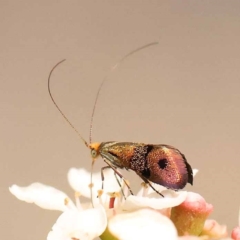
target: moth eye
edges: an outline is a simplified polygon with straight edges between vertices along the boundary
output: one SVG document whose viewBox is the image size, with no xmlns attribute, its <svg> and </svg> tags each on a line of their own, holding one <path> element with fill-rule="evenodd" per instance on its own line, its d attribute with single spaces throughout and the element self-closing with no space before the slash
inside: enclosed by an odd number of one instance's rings
<svg viewBox="0 0 240 240">
<path fill-rule="evenodd" d="M 91 156 L 94 158 L 98 157 L 97 156 L 97 151 L 94 149 L 92 149 L 91 152 Z"/>
</svg>

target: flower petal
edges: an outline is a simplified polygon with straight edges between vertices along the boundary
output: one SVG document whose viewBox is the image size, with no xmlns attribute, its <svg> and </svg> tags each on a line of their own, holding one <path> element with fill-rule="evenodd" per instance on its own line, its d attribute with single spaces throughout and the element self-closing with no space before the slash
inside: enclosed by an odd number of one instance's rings
<svg viewBox="0 0 240 240">
<path fill-rule="evenodd" d="M 107 224 L 107 219 L 105 211 L 103 207 L 100 204 L 98 207 L 81 211 L 75 210 L 68 210 L 61 214 L 61 215 L 53 226 L 51 230 L 48 235 L 47 240 L 70 240 L 74 239 L 89 240 L 93 239 L 99 236 L 103 233 L 106 228 Z"/>
<path fill-rule="evenodd" d="M 16 185 L 13 185 L 9 188 L 10 192 L 20 200 L 30 203 L 34 203 L 38 206 L 45 209 L 54 210 L 58 210 L 63 211 L 69 208 L 75 208 L 74 204 L 73 203 L 68 197 L 65 193 L 54 188 L 40 183 L 32 183 L 32 184 L 26 187 L 20 187 Z M 66 206 L 66 202 L 67 200 L 67 204 Z"/>
<path fill-rule="evenodd" d="M 130 210 L 134 210 L 142 208 L 148 207 L 159 210 L 161 209 L 173 207 L 178 205 L 185 201 L 186 197 L 187 197 L 187 193 L 186 191 L 182 191 L 176 192 L 172 190 L 164 190 L 166 191 L 161 191 L 164 196 L 164 197 L 159 196 L 158 194 L 153 197 L 152 198 L 150 194 L 148 197 L 135 196 L 131 195 L 127 198 L 122 207 L 123 209 L 128 211 Z"/>
<path fill-rule="evenodd" d="M 155 194 L 156 193 L 156 197 L 160 195 L 158 194 L 147 184 L 143 183 L 142 182 L 142 186 L 138 193 L 137 192 L 136 196 L 143 196 L 143 197 L 147 196 L 151 194 Z M 151 183 L 154 188 L 159 192 L 161 193 L 163 191 L 167 189 L 167 188 L 161 185 L 153 183 Z"/>
<path fill-rule="evenodd" d="M 150 209 L 142 209 L 131 213 L 127 213 L 119 214 L 110 219 L 108 227 L 110 232 L 119 239 L 124 240 L 133 240 L 131 239 L 145 240 L 150 238 L 152 240 L 159 239 L 163 239 L 174 240 L 178 239 L 176 229 L 170 219 L 155 211 Z"/>
<path fill-rule="evenodd" d="M 86 197 L 90 198 L 91 194 L 90 188 L 89 187 L 91 175 L 91 173 L 82 168 L 78 169 L 74 168 L 71 168 L 68 173 L 68 180 L 71 187 L 82 195 Z M 119 192 L 120 190 L 120 186 L 119 186 L 113 171 L 112 169 L 108 169 L 104 171 L 104 192 L 111 192 L 109 193 L 115 192 Z M 93 198 L 96 198 L 98 193 L 96 192 L 102 188 L 101 172 L 98 173 L 94 173 L 92 178 L 93 180 L 93 184 L 94 184 L 92 189 L 93 193 Z"/>
</svg>

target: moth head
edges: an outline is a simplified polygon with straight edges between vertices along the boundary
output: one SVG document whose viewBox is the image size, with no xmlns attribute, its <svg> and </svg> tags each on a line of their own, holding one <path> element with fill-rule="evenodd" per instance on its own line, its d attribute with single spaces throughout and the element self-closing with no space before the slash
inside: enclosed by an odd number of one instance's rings
<svg viewBox="0 0 240 240">
<path fill-rule="evenodd" d="M 89 143 L 89 147 L 90 149 L 91 155 L 93 162 L 96 160 L 99 155 L 100 143 L 91 143 L 90 145 Z"/>
</svg>

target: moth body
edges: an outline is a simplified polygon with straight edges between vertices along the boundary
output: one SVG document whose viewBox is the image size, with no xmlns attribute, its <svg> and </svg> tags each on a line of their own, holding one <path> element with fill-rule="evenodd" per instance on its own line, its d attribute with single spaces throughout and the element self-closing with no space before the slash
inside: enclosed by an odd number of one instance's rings
<svg viewBox="0 0 240 240">
<path fill-rule="evenodd" d="M 139 143 L 125 142 L 116 142 L 112 141 L 110 142 L 94 143 L 89 145 L 93 159 L 95 159 L 100 155 L 108 165 L 113 168 L 128 169 L 132 170 L 135 172 L 146 182 L 150 181 L 175 190 L 184 188 L 187 183 L 193 184 L 192 168 L 188 163 L 184 155 L 180 151 L 173 147 L 168 145 L 160 144 L 159 145 Z"/>
</svg>

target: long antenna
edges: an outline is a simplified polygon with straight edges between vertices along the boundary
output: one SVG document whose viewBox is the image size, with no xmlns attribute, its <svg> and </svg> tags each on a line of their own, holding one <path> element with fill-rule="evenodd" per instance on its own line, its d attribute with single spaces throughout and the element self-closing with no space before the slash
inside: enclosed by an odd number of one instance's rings
<svg viewBox="0 0 240 240">
<path fill-rule="evenodd" d="M 53 103 L 64 118 L 66 121 L 78 135 L 87 147 L 89 147 L 88 143 L 85 140 L 73 125 L 65 115 L 59 107 L 55 101 L 52 95 L 50 87 L 50 80 L 53 72 L 60 64 L 66 60 L 67 59 L 64 59 L 62 60 L 55 65 L 51 70 L 49 74 L 48 81 L 48 91 L 50 96 Z"/>
<path fill-rule="evenodd" d="M 132 51 L 119 60 L 110 70 L 106 76 L 105 76 L 100 85 L 98 89 L 94 104 L 91 117 L 90 124 L 89 142 L 90 145 L 92 142 L 92 136 L 93 122 L 95 111 L 97 104 L 100 93 L 101 90 L 103 86 L 105 81 L 106 81 L 108 77 L 116 68 L 120 66 L 120 64 L 130 56 L 143 49 L 147 48 L 151 46 L 156 45 L 159 43 L 157 42 L 154 42 L 147 44 L 136 49 Z"/>
</svg>

